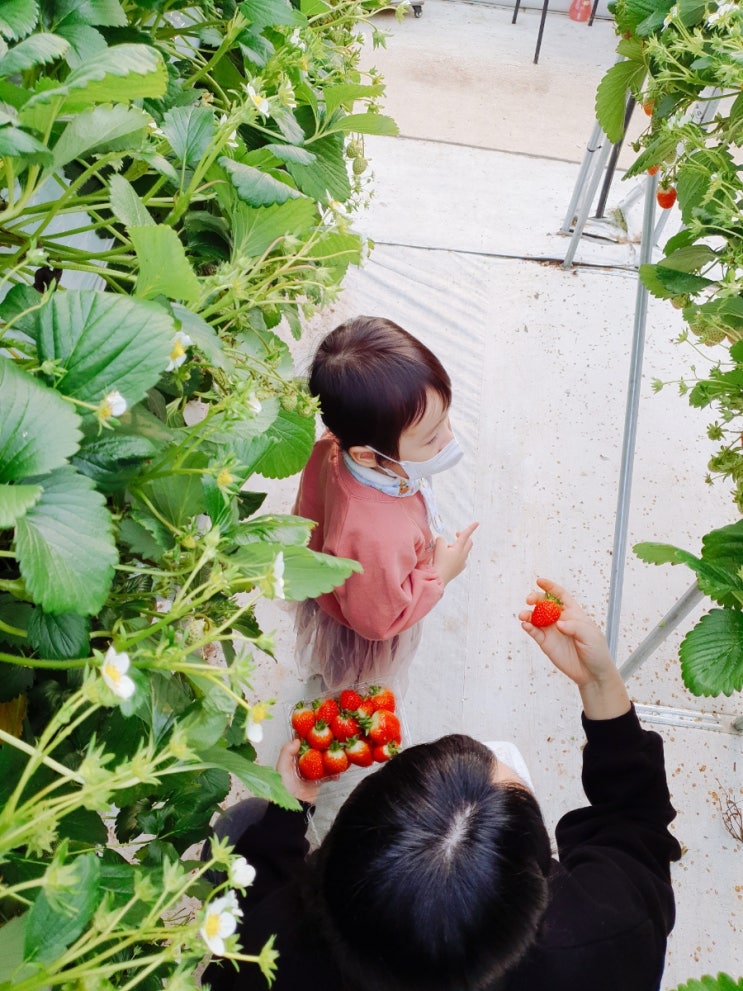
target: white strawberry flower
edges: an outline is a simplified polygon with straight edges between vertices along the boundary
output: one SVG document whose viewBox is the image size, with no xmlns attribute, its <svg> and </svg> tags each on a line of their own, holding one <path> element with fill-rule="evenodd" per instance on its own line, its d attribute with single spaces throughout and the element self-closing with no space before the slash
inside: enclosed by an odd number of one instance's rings
<svg viewBox="0 0 743 991">
<path fill-rule="evenodd" d="M 261 115 L 266 116 L 270 113 L 270 107 L 268 99 L 263 95 L 256 91 L 255 87 L 251 84 L 247 84 L 246 89 L 247 94 L 250 100 Z"/>
<path fill-rule="evenodd" d="M 226 143 L 227 147 L 234 148 L 238 148 L 238 143 L 236 137 L 236 131 L 232 130 L 228 139 Z M 225 126 L 228 121 L 227 114 L 222 114 L 219 122 L 221 126 Z"/>
<path fill-rule="evenodd" d="M 111 645 L 105 654 L 101 668 L 102 677 L 110 689 L 120 698 L 127 700 L 133 695 L 136 688 L 135 683 L 127 673 L 131 664 L 129 656 L 126 652 L 119 652 Z"/>
<path fill-rule="evenodd" d="M 252 392 L 247 396 L 246 404 L 251 411 L 257 414 L 261 412 L 262 408 L 262 404 L 258 398 L 256 397 L 254 392 Z"/>
<path fill-rule="evenodd" d="M 730 0 L 726 0 L 726 2 L 718 3 L 716 10 L 709 14 L 707 18 L 707 23 L 709 26 L 713 26 L 719 21 L 726 18 L 728 14 L 731 14 L 738 9 L 738 4 Z"/>
<path fill-rule="evenodd" d="M 210 951 L 217 956 L 222 956 L 226 951 L 225 940 L 236 931 L 239 919 L 242 915 L 235 892 L 230 890 L 226 895 L 216 899 L 207 905 L 203 924 L 200 930 L 200 934 Z"/>
<path fill-rule="evenodd" d="M 177 331 L 171 341 L 171 350 L 166 371 L 172 371 L 180 367 L 186 361 L 186 350 L 193 342 L 189 335 L 181 331 Z"/>
<path fill-rule="evenodd" d="M 267 714 L 266 709 L 262 702 L 250 707 L 246 721 L 245 730 L 246 737 L 252 744 L 257 744 L 262 742 L 264 734 L 263 726 L 262 724 Z"/>
<path fill-rule="evenodd" d="M 285 565 L 283 552 L 279 552 L 274 560 L 272 572 L 272 584 L 273 596 L 276 598 L 285 599 L 285 592 L 284 577 Z"/>
<path fill-rule="evenodd" d="M 98 416 L 101 420 L 105 421 L 113 417 L 118 417 L 124 414 L 127 409 L 127 401 L 118 390 L 111 390 L 101 401 L 98 408 Z"/>
<path fill-rule="evenodd" d="M 245 858 L 240 856 L 231 862 L 229 869 L 229 875 L 230 881 L 235 887 L 246 888 L 253 884 L 256 876 L 256 870 Z"/>
</svg>

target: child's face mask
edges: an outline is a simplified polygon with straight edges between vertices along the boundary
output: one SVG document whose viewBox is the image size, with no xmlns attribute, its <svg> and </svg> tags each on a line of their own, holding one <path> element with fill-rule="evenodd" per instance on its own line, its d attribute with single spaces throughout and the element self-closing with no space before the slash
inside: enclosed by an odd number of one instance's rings
<svg viewBox="0 0 743 991">
<path fill-rule="evenodd" d="M 393 461 L 401 466 L 410 480 L 418 480 L 449 469 L 458 463 L 463 456 L 463 452 L 455 438 L 454 438 L 434 456 L 424 461 L 397 460 L 386 455 L 369 446 L 370 450 L 389 461 Z M 394 477 L 397 477 L 395 473 L 380 465 L 378 469 Z"/>
</svg>

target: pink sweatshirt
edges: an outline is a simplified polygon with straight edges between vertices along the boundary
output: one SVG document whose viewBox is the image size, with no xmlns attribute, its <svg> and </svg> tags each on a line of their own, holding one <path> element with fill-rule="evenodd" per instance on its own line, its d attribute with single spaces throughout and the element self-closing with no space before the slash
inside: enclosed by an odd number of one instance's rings
<svg viewBox="0 0 743 991">
<path fill-rule="evenodd" d="M 365 570 L 350 576 L 342 586 L 317 598 L 319 607 L 337 621 L 369 640 L 385 640 L 411 627 L 425 616 L 443 595 L 444 585 L 432 567 L 434 541 L 428 524 L 424 501 L 420 494 L 401 498 L 385 494 L 356 480 L 345 466 L 337 440 L 329 432 L 317 441 L 302 475 L 294 513 L 317 523 L 309 543 L 310 549 L 359 561 Z"/>
</svg>

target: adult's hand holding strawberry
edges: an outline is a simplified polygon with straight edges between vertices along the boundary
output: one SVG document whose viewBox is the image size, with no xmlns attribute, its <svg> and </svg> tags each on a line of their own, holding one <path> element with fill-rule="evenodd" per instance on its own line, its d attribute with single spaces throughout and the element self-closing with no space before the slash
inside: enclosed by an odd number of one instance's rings
<svg viewBox="0 0 743 991">
<path fill-rule="evenodd" d="M 276 768 L 281 777 L 283 783 L 291 795 L 301 801 L 311 804 L 315 804 L 321 782 L 303 779 L 298 773 L 296 759 L 302 741 L 297 737 L 286 743 L 281 748 L 277 762 Z"/>
<path fill-rule="evenodd" d="M 464 530 L 457 532 L 455 541 L 448 545 L 444 537 L 438 537 L 435 543 L 434 551 L 433 566 L 444 585 L 448 584 L 451 580 L 459 575 L 465 568 L 468 556 L 472 548 L 473 544 L 471 537 L 479 523 L 470 523 Z"/>
<path fill-rule="evenodd" d="M 530 622 L 532 609 L 524 610 L 519 615 L 522 627 L 536 642 L 554 665 L 578 686 L 586 716 L 590 719 L 611 719 L 626 713 L 631 705 L 626 689 L 612 658 L 603 632 L 587 615 L 569 593 L 550 579 L 539 578 L 536 583 L 543 593 L 549 593 L 562 601 L 562 615 L 553 625 L 538 628 Z M 531 593 L 526 600 L 531 607 L 544 597 L 537 593 Z"/>
</svg>

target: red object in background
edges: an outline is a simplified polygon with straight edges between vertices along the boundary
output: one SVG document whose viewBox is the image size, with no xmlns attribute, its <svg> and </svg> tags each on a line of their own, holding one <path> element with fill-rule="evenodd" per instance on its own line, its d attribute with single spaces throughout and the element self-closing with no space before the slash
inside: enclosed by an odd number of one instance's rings
<svg viewBox="0 0 743 991">
<path fill-rule="evenodd" d="M 584 22 L 590 18 L 592 4 L 591 0 L 572 0 L 568 13 L 570 18 L 575 21 Z"/>
</svg>

